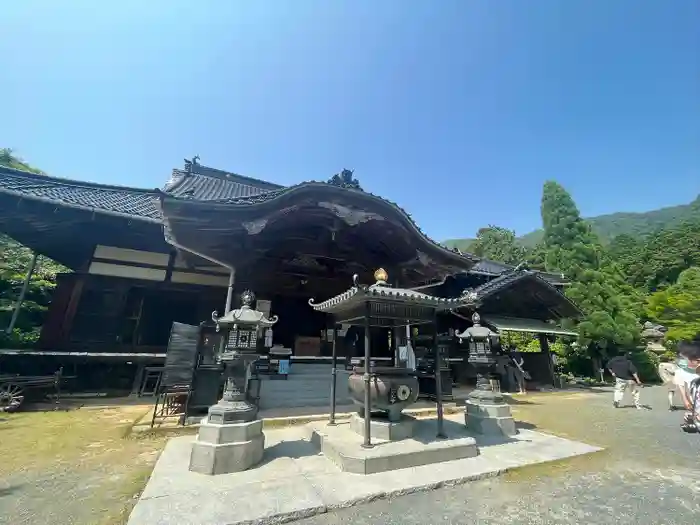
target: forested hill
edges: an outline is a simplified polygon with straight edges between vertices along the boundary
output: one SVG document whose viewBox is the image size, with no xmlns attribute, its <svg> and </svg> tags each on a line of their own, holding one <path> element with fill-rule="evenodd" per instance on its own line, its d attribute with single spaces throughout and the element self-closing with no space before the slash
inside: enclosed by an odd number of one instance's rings
<svg viewBox="0 0 700 525">
<path fill-rule="evenodd" d="M 0 166 L 5 166 L 11 168 L 39 174 L 44 174 L 44 172 L 28 164 L 18 157 L 14 155 L 12 148 L 0 148 Z"/>
<path fill-rule="evenodd" d="M 641 213 L 621 212 L 594 217 L 586 219 L 604 243 L 607 243 L 620 234 L 626 234 L 636 237 L 650 234 L 662 229 L 672 228 L 684 222 L 691 220 L 700 220 L 700 194 L 694 201 L 688 204 L 664 208 Z M 521 244 L 527 247 L 534 247 L 542 240 L 543 230 L 536 230 L 518 238 Z M 474 240 L 472 237 L 462 239 L 451 239 L 443 242 L 450 247 L 456 247 L 463 251 L 468 251 Z"/>
</svg>

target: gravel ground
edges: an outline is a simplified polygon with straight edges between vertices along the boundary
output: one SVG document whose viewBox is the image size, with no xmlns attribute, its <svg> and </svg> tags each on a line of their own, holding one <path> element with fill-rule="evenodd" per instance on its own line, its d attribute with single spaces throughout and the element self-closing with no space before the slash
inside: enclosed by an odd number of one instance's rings
<svg viewBox="0 0 700 525">
<path fill-rule="evenodd" d="M 132 423 L 143 415 L 147 407 L 118 406 L 113 408 L 89 410 L 83 409 L 54 412 L 21 412 L 0 417 L 0 443 L 3 453 L 0 459 L 0 525 L 115 525 L 123 523 L 133 502 L 134 495 L 142 489 L 164 443 L 165 438 L 124 439 L 124 435 Z"/>
<path fill-rule="evenodd" d="M 426 525 L 475 523 L 499 525 L 512 524 L 643 524 L 700 524 L 700 435 L 689 435 L 679 431 L 681 412 L 668 412 L 662 386 L 643 389 L 642 400 L 651 409 L 639 411 L 632 408 L 612 409 L 610 393 L 535 395 L 518 398 L 514 411 L 516 418 L 538 429 L 607 448 L 604 452 L 553 465 L 542 465 L 513 472 L 502 477 L 426 493 L 416 494 L 337 511 L 296 522 L 300 525 L 367 524 Z"/>
</svg>

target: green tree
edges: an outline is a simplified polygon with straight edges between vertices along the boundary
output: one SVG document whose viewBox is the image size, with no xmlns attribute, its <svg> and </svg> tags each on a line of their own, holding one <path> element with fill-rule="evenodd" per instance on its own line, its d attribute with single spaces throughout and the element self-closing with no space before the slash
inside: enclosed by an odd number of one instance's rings
<svg viewBox="0 0 700 525">
<path fill-rule="evenodd" d="M 40 330 L 43 323 L 45 314 L 51 301 L 52 293 L 56 283 L 56 274 L 66 269 L 47 258 L 39 257 L 33 273 L 16 323 L 13 332 L 9 335 L 5 333 L 33 256 L 30 250 L 6 237 L 0 235 L 0 346 L 9 347 L 19 347 L 30 346 L 38 340 Z"/>
<path fill-rule="evenodd" d="M 30 346 L 36 342 L 55 286 L 56 273 L 69 271 L 48 258 L 39 257 L 28 287 L 15 327 L 11 334 L 6 334 L 5 330 L 9 324 L 16 301 L 19 295 L 33 256 L 32 251 L 4 235 L 0 235 L 0 347 L 10 347 L 14 348 Z M 0 148 L 0 166 L 26 171 L 44 175 L 42 171 L 32 166 L 16 156 L 10 148 Z"/>
<path fill-rule="evenodd" d="M 0 166 L 3 166 L 11 168 L 30 172 L 40 174 L 44 174 L 44 172 L 28 164 L 19 157 L 15 155 L 13 150 L 10 148 L 0 148 Z"/>
<path fill-rule="evenodd" d="M 527 256 L 527 250 L 517 242 L 515 232 L 511 230 L 493 225 L 489 225 L 488 227 L 482 228 L 478 231 L 476 240 L 472 244 L 470 248 L 471 252 L 480 257 L 515 265 L 525 261 Z"/>
<path fill-rule="evenodd" d="M 547 271 L 564 273 L 571 283 L 566 290 L 567 296 L 580 306 L 586 317 L 578 324 L 578 342 L 592 360 L 595 368 L 600 368 L 607 355 L 621 349 L 634 348 L 639 340 L 640 329 L 637 317 L 631 307 L 632 299 L 628 295 L 618 268 L 610 263 L 598 238 L 582 218 L 573 200 L 566 190 L 556 182 L 548 181 L 544 185 L 541 209 L 544 230 L 545 264 Z"/>
<path fill-rule="evenodd" d="M 676 283 L 666 289 L 654 293 L 648 298 L 646 311 L 650 318 L 667 327 L 666 340 L 669 344 L 674 345 L 681 340 L 690 339 L 700 332 L 700 267 L 691 267 L 681 273 Z"/>
</svg>

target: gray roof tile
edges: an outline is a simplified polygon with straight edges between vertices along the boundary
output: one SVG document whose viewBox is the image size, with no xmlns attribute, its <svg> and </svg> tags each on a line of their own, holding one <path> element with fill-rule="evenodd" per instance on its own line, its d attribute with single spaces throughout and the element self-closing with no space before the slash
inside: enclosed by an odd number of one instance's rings
<svg viewBox="0 0 700 525">
<path fill-rule="evenodd" d="M 157 194 L 153 191 L 125 187 L 104 185 L 40 175 L 4 167 L 0 167 L 0 191 L 26 198 L 53 202 L 68 206 L 129 216 L 138 219 L 161 221 L 162 219 L 157 203 Z"/>
<path fill-rule="evenodd" d="M 171 179 L 162 190 L 167 194 L 174 197 L 196 200 L 215 201 L 252 197 L 285 188 L 280 185 L 195 164 L 191 166 L 190 171 L 175 169 Z"/>
</svg>

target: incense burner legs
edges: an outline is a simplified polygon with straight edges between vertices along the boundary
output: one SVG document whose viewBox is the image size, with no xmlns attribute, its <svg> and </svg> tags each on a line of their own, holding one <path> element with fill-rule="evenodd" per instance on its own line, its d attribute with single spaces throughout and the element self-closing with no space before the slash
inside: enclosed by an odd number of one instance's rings
<svg viewBox="0 0 700 525">
<path fill-rule="evenodd" d="M 244 383 L 248 362 L 242 358 L 237 360 L 225 362 L 225 370 L 226 382 L 222 399 L 210 408 L 207 416 L 200 426 L 198 434 L 191 453 L 189 471 L 212 475 L 244 471 L 262 461 L 264 449 L 264 435 L 262 431 L 262 420 L 257 418 L 258 408 L 246 399 Z"/>
</svg>

